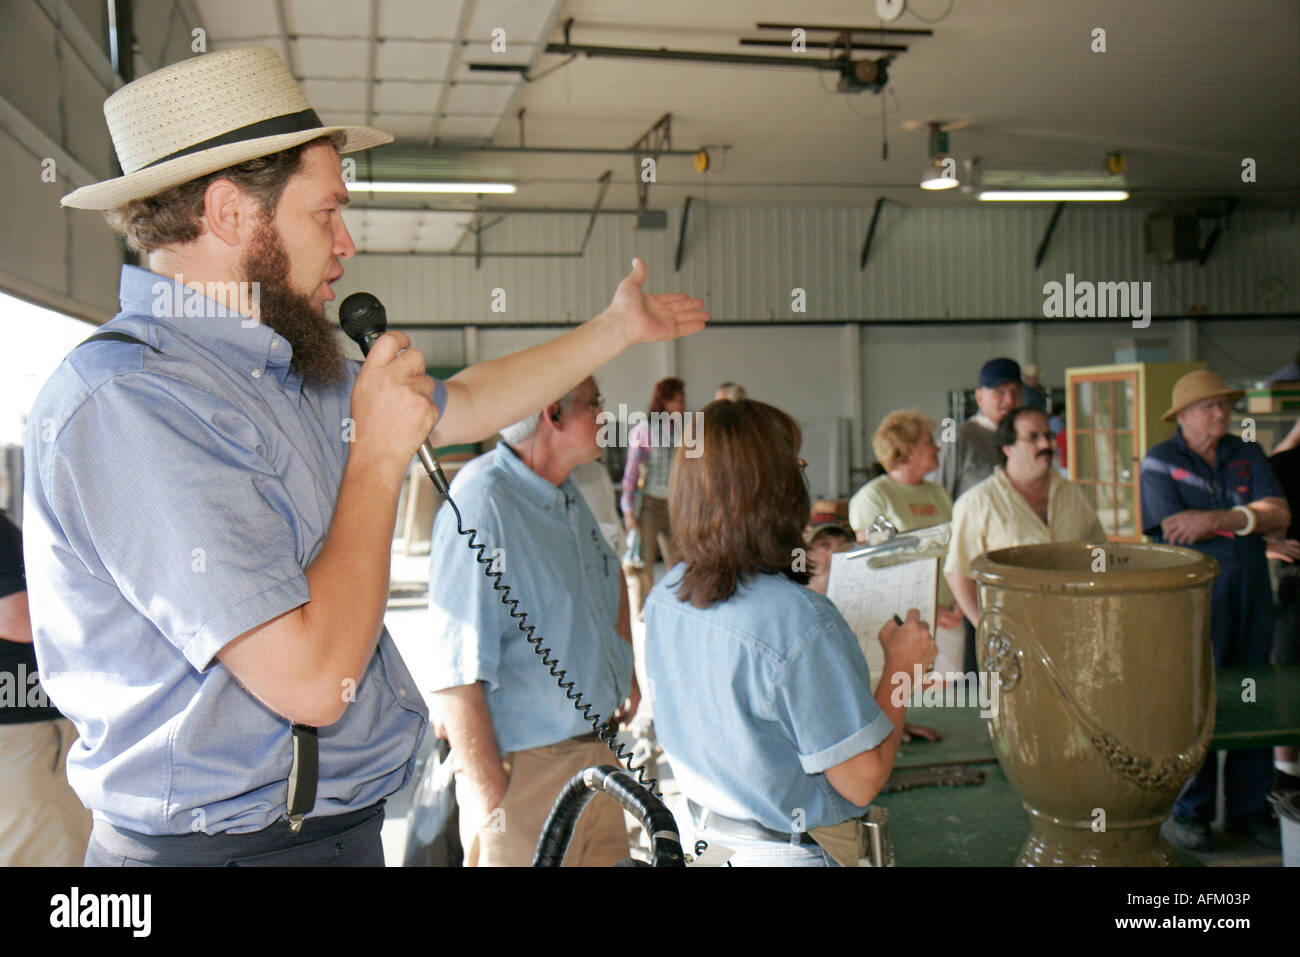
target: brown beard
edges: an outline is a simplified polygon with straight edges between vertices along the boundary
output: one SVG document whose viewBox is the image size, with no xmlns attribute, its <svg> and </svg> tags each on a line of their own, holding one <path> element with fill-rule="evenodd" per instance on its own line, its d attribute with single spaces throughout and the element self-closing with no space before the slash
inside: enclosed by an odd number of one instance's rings
<svg viewBox="0 0 1300 957">
<path fill-rule="evenodd" d="M 294 291 L 289 284 L 289 259 L 278 232 L 272 224 L 264 220 L 260 223 L 250 248 L 240 262 L 245 281 L 258 283 L 261 321 L 286 339 L 291 349 L 291 369 L 301 375 L 306 382 L 321 385 L 336 383 L 343 378 L 345 357 L 332 324 L 310 299 Z"/>
</svg>

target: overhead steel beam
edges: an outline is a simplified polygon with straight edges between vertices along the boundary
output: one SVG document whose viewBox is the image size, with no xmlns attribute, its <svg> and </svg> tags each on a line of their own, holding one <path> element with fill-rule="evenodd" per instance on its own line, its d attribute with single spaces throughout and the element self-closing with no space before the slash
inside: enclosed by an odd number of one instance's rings
<svg viewBox="0 0 1300 957">
<path fill-rule="evenodd" d="M 592 211 L 592 207 L 547 207 L 525 206 L 491 206 L 467 207 L 441 206 L 404 206 L 370 205 L 354 203 L 348 207 L 353 211 L 368 210 L 419 213 L 431 212 L 446 213 L 458 213 L 468 215 L 483 213 L 518 214 L 542 214 L 589 215 Z M 632 208 L 601 207 L 601 215 L 640 215 L 642 211 Z"/>
<path fill-rule="evenodd" d="M 875 203 L 869 226 L 860 255 L 859 271 L 864 270 L 873 240 L 881 210 L 884 202 L 884 197 L 878 197 Z"/>
<path fill-rule="evenodd" d="M 684 253 L 684 242 L 689 214 L 692 201 L 692 197 L 687 196 L 684 203 L 675 258 L 675 271 L 680 271 Z"/>
<path fill-rule="evenodd" d="M 853 40 L 846 49 L 851 50 L 871 50 L 887 52 L 906 52 L 910 48 L 904 44 L 868 43 Z M 742 38 L 737 42 L 743 46 L 781 47 L 787 49 L 791 48 L 791 39 L 770 39 Z M 845 44 L 835 41 L 821 41 L 807 40 L 803 43 L 806 49 L 825 49 L 846 50 Z"/>
<path fill-rule="evenodd" d="M 1055 229 L 1066 203 L 1060 200 L 1055 206 L 1050 220 L 1035 255 L 1034 266 L 1035 270 L 1039 268 L 1045 256 Z"/>
<path fill-rule="evenodd" d="M 776 56 L 716 53 L 708 52 L 561 43 L 549 43 L 545 49 L 545 53 L 565 55 L 584 55 L 590 57 L 643 59 L 755 66 L 795 67 L 803 69 L 819 69 L 843 73 L 846 62 L 840 60 L 826 60 L 804 57 L 780 57 Z"/>
<path fill-rule="evenodd" d="M 754 25 L 758 29 L 770 29 L 785 30 L 802 29 L 808 32 L 854 33 L 868 35 L 905 36 L 932 36 L 934 31 L 926 28 L 862 27 L 816 25 L 800 24 L 784 24 L 761 22 Z"/>
<path fill-rule="evenodd" d="M 444 152 L 467 153 L 518 153 L 561 154 L 621 155 L 642 155 L 646 150 L 634 148 L 543 147 L 485 145 L 485 146 L 439 144 L 432 151 L 436 153 Z M 684 156 L 694 156 L 699 150 L 685 149 L 664 149 L 657 151 L 657 155 Z M 709 149 L 729 149 L 730 146 L 713 147 Z"/>
</svg>

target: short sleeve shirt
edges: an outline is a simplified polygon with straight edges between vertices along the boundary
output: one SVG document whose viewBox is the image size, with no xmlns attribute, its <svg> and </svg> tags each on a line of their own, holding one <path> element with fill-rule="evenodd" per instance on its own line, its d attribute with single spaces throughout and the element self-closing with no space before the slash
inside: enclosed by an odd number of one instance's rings
<svg viewBox="0 0 1300 957">
<path fill-rule="evenodd" d="M 1056 542 L 1107 542 L 1107 536 L 1093 505 L 1083 490 L 1053 472 L 1050 477 L 1047 523 L 1034 511 L 1007 478 L 1003 467 L 999 466 L 989 478 L 974 487 L 954 503 L 952 536 L 944 569 L 945 574 L 955 574 L 968 578 L 972 577 L 971 564 L 976 557 L 990 550 L 1033 544 Z"/>
<path fill-rule="evenodd" d="M 1160 523 L 1169 516 L 1185 510 L 1223 510 L 1268 497 L 1286 497 L 1258 443 L 1244 441 L 1234 435 L 1225 435 L 1217 446 L 1214 466 L 1190 449 L 1179 430 L 1173 437 L 1152 447 L 1142 461 L 1140 477 L 1143 531 L 1155 541 L 1164 541 Z M 1231 532 L 1221 532 L 1211 539 L 1189 546 L 1206 552 L 1221 561 L 1249 560 L 1263 563 L 1265 546 L 1260 535 L 1238 536 Z"/>
<path fill-rule="evenodd" d="M 343 379 L 328 386 L 305 382 L 290 367 L 290 343 L 268 327 L 233 313 L 172 280 L 129 265 L 122 272 L 122 313 L 106 327 L 146 342 L 92 341 L 73 350 L 40 392 L 28 422 L 25 549 L 35 644 L 46 692 L 80 732 L 68 759 L 68 780 L 88 809 L 115 825 L 146 834 L 237 833 L 263 829 L 286 816 L 287 779 L 292 757 L 290 722 L 248 693 L 215 657 L 234 638 L 311 600 L 305 572 L 319 552 L 330 526 L 347 457 L 351 391 L 360 365 L 348 362 Z M 313 818 L 342 814 L 378 802 L 408 782 L 427 721 L 424 706 L 386 629 L 365 672 L 339 691 L 350 702 L 340 721 L 319 731 L 319 780 Z"/>
<path fill-rule="evenodd" d="M 678 600 L 675 591 L 686 565 L 678 563 L 655 587 L 646 601 L 646 670 L 658 736 L 683 792 L 702 807 L 728 817 L 756 822 L 777 831 L 790 832 L 801 822 L 808 828 L 837 824 L 863 812 L 830 786 L 824 771 L 882 743 L 894 729 L 871 695 L 869 671 L 852 630 L 829 599 L 780 575 L 755 575 L 726 600 L 703 610 Z"/>
<path fill-rule="evenodd" d="M 569 478 L 557 486 L 529 469 L 504 442 L 473 463 L 474 473 L 457 477 L 451 492 L 467 530 L 474 529 L 474 542 L 483 545 L 482 557 L 501 577 L 527 620 L 596 713 L 608 718 L 627 696 L 631 685 L 632 649 L 616 630 L 622 585 L 620 566 L 583 497 Z M 444 504 L 435 520 L 431 544 L 429 624 L 432 646 L 428 689 L 435 691 L 482 681 L 500 754 L 548 745 L 592 731 L 525 637 L 471 549 L 469 539 L 458 533 L 454 510 Z"/>
<path fill-rule="evenodd" d="M 887 475 L 881 475 L 869 482 L 852 497 L 849 504 L 850 525 L 856 530 L 867 531 L 878 516 L 883 515 L 901 532 L 930 527 L 952 521 L 952 500 L 943 487 L 927 480 L 911 486 L 897 481 Z M 955 601 L 945 580 L 939 583 L 938 602 L 949 607 Z"/>
</svg>

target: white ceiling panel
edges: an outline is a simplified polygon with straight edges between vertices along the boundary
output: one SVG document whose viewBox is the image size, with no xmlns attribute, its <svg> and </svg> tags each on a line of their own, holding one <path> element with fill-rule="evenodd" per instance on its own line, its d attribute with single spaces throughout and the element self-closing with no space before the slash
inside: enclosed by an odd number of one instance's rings
<svg viewBox="0 0 1300 957">
<path fill-rule="evenodd" d="M 459 238 L 464 225 L 472 219 L 471 214 L 386 210 L 368 210 L 353 207 L 344 211 L 344 221 L 359 251 L 368 252 L 442 251 L 450 249 Z"/>
<path fill-rule="evenodd" d="M 265 47 L 274 50 L 280 57 L 282 61 L 288 64 L 287 47 L 286 43 L 277 36 L 248 39 L 241 38 L 227 39 L 209 39 L 207 46 L 209 52 L 253 46 Z"/>
<path fill-rule="evenodd" d="M 437 127 L 437 135 L 439 139 L 451 142 L 485 140 L 491 136 L 499 120 L 496 116 L 482 117 L 449 115 L 442 117 Z"/>
<path fill-rule="evenodd" d="M 233 39 L 267 37 L 279 37 L 282 31 L 274 4 L 268 3 L 263 0 L 197 0 L 198 11 L 210 38 L 216 37 Z M 234 46 L 244 45 L 235 42 Z"/>
<path fill-rule="evenodd" d="M 379 113 L 375 119 L 375 124 L 378 128 L 393 134 L 397 139 L 416 140 L 423 140 L 429 135 L 432 125 L 432 118 L 430 114 L 407 114 Z"/>
<path fill-rule="evenodd" d="M 446 42 L 385 41 L 379 45 L 376 73 L 379 78 L 411 81 L 422 80 L 441 80 L 445 77 L 453 49 L 453 44 Z"/>
<path fill-rule="evenodd" d="M 352 1 L 340 3 L 336 0 L 283 0 L 290 33 L 300 35 L 324 35 L 334 37 L 368 37 L 370 33 L 370 3 Z"/>
<path fill-rule="evenodd" d="M 379 32 L 380 37 L 404 39 L 432 39 L 455 40 L 463 3 L 446 0 L 378 0 L 380 5 Z"/>
<path fill-rule="evenodd" d="M 366 79 L 369 74 L 369 42 L 365 40 L 345 40 L 304 38 L 294 41 L 298 52 L 300 75 L 307 77 L 326 77 L 340 79 Z"/>
<path fill-rule="evenodd" d="M 365 125 L 365 112 L 332 111 L 328 109 L 321 109 L 318 104 L 313 103 L 324 125 Z"/>
<path fill-rule="evenodd" d="M 514 86 L 504 86 L 499 84 L 457 83 L 452 87 L 444 107 L 444 112 L 452 114 L 487 114 L 498 115 L 505 109 L 514 90 Z"/>
<path fill-rule="evenodd" d="M 544 0 L 478 0 L 467 31 L 467 39 L 490 40 L 492 30 L 499 27 L 506 29 L 506 42 L 513 47 L 513 41 L 535 43 L 544 27 L 555 4 Z"/>
<path fill-rule="evenodd" d="M 436 108 L 443 84 L 435 83 L 412 83 L 397 81 L 384 81 L 376 85 L 375 108 L 382 112 L 392 111 L 403 112 L 424 112 L 429 115 Z"/>
<path fill-rule="evenodd" d="M 319 111 L 321 107 L 336 111 L 362 111 L 366 110 L 369 84 L 362 80 L 337 81 L 329 80 L 307 80 L 301 84 L 310 103 Z"/>
</svg>

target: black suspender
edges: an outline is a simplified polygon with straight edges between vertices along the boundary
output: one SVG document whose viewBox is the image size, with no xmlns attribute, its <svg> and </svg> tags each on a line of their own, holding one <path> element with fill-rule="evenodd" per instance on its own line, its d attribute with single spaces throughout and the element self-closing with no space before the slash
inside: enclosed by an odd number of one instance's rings
<svg viewBox="0 0 1300 957">
<path fill-rule="evenodd" d="M 292 762 L 289 775 L 286 808 L 291 830 L 295 834 L 299 832 L 304 818 L 313 809 L 318 783 L 319 760 L 317 728 L 307 725 L 291 723 L 293 750 Z M 114 330 L 107 330 L 90 335 L 77 346 L 98 340 L 119 341 L 148 346 L 155 354 L 162 354 L 160 349 L 130 334 Z"/>
</svg>

